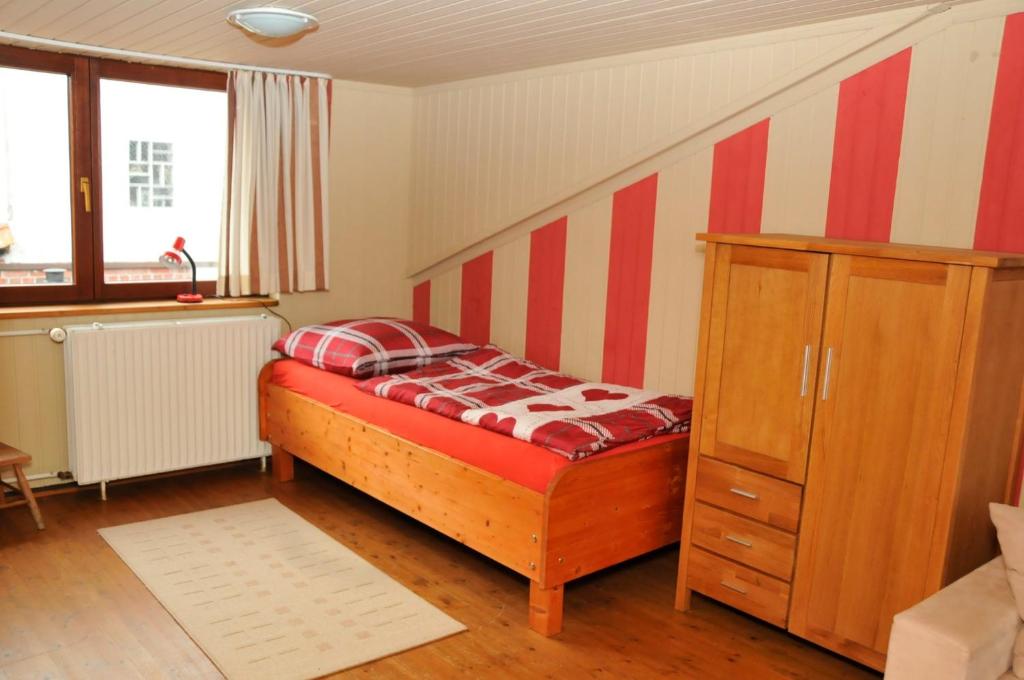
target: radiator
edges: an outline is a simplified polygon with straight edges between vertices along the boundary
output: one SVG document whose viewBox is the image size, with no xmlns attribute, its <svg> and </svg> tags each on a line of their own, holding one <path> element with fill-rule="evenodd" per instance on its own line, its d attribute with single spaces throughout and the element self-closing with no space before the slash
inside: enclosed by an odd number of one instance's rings
<svg viewBox="0 0 1024 680">
<path fill-rule="evenodd" d="M 262 315 L 191 320 L 68 326 L 64 352 L 70 469 L 79 484 L 102 483 L 105 496 L 106 481 L 258 457 L 268 455 L 269 447 L 258 439 L 257 377 L 262 366 L 272 358 L 271 345 L 279 334 L 279 320 Z"/>
</svg>

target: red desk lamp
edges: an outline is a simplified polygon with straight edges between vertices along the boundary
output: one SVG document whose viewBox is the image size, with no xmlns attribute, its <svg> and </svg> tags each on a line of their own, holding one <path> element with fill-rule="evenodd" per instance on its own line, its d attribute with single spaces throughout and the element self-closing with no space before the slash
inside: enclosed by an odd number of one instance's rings
<svg viewBox="0 0 1024 680">
<path fill-rule="evenodd" d="M 159 259 L 161 263 L 169 267 L 179 267 L 183 264 L 179 253 L 187 259 L 191 267 L 192 279 L 192 293 L 179 293 L 176 298 L 179 303 L 199 303 L 203 301 L 203 296 L 197 292 L 197 277 L 196 266 L 194 260 L 184 248 L 185 242 L 184 238 L 180 236 L 176 238 L 171 250 L 166 251 Z"/>
</svg>

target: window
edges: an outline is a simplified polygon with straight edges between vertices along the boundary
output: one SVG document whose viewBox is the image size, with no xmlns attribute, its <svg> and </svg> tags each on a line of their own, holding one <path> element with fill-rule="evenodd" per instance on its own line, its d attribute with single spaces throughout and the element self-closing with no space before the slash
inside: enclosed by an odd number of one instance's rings
<svg viewBox="0 0 1024 680">
<path fill-rule="evenodd" d="M 186 269 L 167 269 L 157 259 L 181 235 L 196 261 L 202 293 L 213 294 L 227 148 L 227 100 L 224 74 L 135 64 L 0 46 L 0 304 L 57 303 L 170 297 L 187 289 L 191 275 Z"/>
<path fill-rule="evenodd" d="M 65 73 L 10 68 L 0 61 L 0 289 L 17 289 L 14 296 L 35 286 L 60 287 L 66 290 L 76 287 L 75 272 L 70 265 L 74 258 L 73 205 L 69 185 L 72 161 L 72 135 L 68 78 Z M 25 301 L 34 301 L 35 295 L 28 294 Z M 6 96 L 16 92 L 23 96 Z"/>
<path fill-rule="evenodd" d="M 154 262 L 179 235 L 185 237 L 189 253 L 196 260 L 198 280 L 213 282 L 216 277 L 227 148 L 227 98 L 224 85 L 215 90 L 101 77 L 99 84 L 102 228 L 104 249 L 104 288 L 117 285 L 116 291 L 143 278 L 190 280 L 189 269 L 169 270 Z"/>
</svg>

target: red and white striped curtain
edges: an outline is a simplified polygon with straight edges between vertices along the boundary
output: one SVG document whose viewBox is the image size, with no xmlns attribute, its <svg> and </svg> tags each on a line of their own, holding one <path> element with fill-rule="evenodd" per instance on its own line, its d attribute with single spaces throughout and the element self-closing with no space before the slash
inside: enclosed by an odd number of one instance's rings
<svg viewBox="0 0 1024 680">
<path fill-rule="evenodd" d="M 328 239 L 328 212 L 327 199 L 331 80 L 233 70 L 228 79 L 229 136 L 227 180 L 222 219 L 217 295 L 239 296 L 328 289 L 327 255 Z"/>
</svg>

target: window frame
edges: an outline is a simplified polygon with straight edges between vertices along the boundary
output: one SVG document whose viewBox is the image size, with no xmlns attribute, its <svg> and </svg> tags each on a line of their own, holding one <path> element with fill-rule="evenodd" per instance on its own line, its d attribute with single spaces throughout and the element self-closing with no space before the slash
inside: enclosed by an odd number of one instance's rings
<svg viewBox="0 0 1024 680">
<path fill-rule="evenodd" d="M 50 304 L 98 303 L 173 298 L 176 294 L 191 291 L 191 282 L 106 283 L 104 273 L 102 207 L 102 165 L 100 131 L 100 80 L 104 79 L 221 91 L 226 91 L 227 77 L 226 73 L 144 64 L 0 45 L 0 66 L 64 74 L 68 77 L 70 162 L 71 221 L 73 283 L 65 285 L 28 285 L 0 286 L 0 306 L 18 306 Z M 81 178 L 89 178 L 91 211 L 85 209 L 86 195 L 78 189 Z M 216 282 L 199 281 L 198 291 L 207 296 L 215 294 Z"/>
<path fill-rule="evenodd" d="M 88 105 L 89 69 L 88 59 L 80 56 L 32 50 L 4 45 L 0 45 L 0 66 L 63 74 L 68 77 L 69 156 L 71 175 L 67 179 L 67 188 L 71 195 L 72 283 L 67 285 L 0 286 L 0 305 L 70 303 L 94 301 L 93 240 L 94 233 L 92 213 L 85 210 L 85 202 L 77 186 L 77 179 L 91 175 L 91 144 L 89 138 L 89 115 Z"/>
<path fill-rule="evenodd" d="M 191 282 L 184 282 L 107 283 L 104 278 L 102 199 L 102 166 L 100 120 L 100 83 L 101 79 L 212 90 L 226 92 L 227 76 L 223 73 L 117 61 L 104 59 L 92 59 L 90 65 L 92 169 L 93 225 L 95 245 L 93 249 L 96 299 L 104 301 L 120 301 L 172 297 L 178 294 L 191 291 Z M 198 292 L 207 297 L 216 293 L 216 281 L 199 281 L 197 285 Z"/>
</svg>

